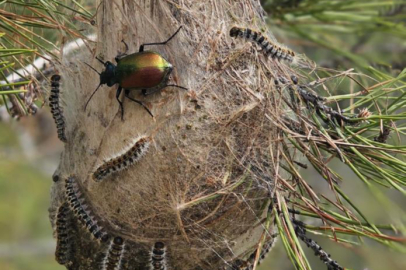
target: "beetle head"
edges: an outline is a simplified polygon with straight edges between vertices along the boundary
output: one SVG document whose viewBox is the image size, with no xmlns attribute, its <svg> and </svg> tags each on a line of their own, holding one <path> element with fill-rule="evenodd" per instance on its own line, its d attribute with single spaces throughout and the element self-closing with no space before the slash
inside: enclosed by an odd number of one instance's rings
<svg viewBox="0 0 406 270">
<path fill-rule="evenodd" d="M 115 72 L 116 66 L 109 61 L 108 61 L 104 63 L 105 69 L 100 75 L 100 83 L 101 85 L 106 84 L 110 87 L 114 85 L 116 83 L 115 78 Z"/>
<path fill-rule="evenodd" d="M 100 82 L 96 89 L 93 92 L 88 100 L 85 105 L 85 111 L 88 104 L 101 85 L 106 84 L 110 87 L 116 84 L 115 75 L 116 66 L 110 62 L 108 61 L 104 62 L 100 59 L 97 57 L 95 58 L 105 66 L 105 70 L 100 73 L 92 67 L 89 64 L 85 63 L 87 65 L 97 73 L 99 74 L 100 78 Z"/>
</svg>

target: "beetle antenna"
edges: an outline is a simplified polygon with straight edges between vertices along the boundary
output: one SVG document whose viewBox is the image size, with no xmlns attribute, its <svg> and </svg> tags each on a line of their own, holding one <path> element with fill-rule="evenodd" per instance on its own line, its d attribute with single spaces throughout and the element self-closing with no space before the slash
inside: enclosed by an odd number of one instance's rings
<svg viewBox="0 0 406 270">
<path fill-rule="evenodd" d="M 100 75 L 101 75 L 98 71 L 87 63 L 86 62 L 82 62 L 88 66 L 93 70 Z"/>
<path fill-rule="evenodd" d="M 188 88 L 181 86 L 173 84 L 170 84 L 165 86 L 175 87 L 188 91 Z"/>
<path fill-rule="evenodd" d="M 96 89 L 94 91 L 86 103 L 85 106 L 84 110 L 86 111 L 87 106 L 93 96 L 100 87 L 101 86 L 101 82 Z"/>
<path fill-rule="evenodd" d="M 95 57 L 96 59 L 104 65 L 105 65 L 105 62 L 100 59 L 97 57 Z"/>
</svg>

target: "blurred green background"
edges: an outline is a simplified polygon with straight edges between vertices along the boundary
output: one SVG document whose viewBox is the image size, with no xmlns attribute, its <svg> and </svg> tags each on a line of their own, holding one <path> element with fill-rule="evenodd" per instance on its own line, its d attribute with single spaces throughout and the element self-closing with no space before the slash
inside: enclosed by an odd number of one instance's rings
<svg viewBox="0 0 406 270">
<path fill-rule="evenodd" d="M 43 150 L 37 147 L 46 146 L 42 143 L 35 142 L 35 134 L 30 133 L 31 128 L 39 128 L 38 119 L 32 116 L 19 122 L 0 122 L 0 270 L 41 270 L 65 269 L 55 262 L 53 254 L 55 246 L 47 210 L 49 206 L 50 199 L 51 173 L 56 167 L 59 155 L 56 151 L 61 151 L 62 147 L 56 139 L 49 142 L 54 145 L 47 145 Z M 48 147 L 54 147 L 55 151 L 46 153 Z"/>
<path fill-rule="evenodd" d="M 320 65 L 328 67 L 345 69 L 353 67 L 368 73 L 368 65 L 372 65 L 385 72 L 395 74 L 405 67 L 406 59 L 406 31 L 403 31 L 406 19 L 406 1 L 371 1 L 273 0 L 263 0 L 263 4 L 269 15 L 269 27 L 278 40 L 299 52 L 304 53 Z M 55 244 L 48 216 L 49 192 L 52 184 L 51 175 L 56 168 L 63 145 L 58 141 L 52 119 L 47 108 L 43 108 L 36 116 L 25 117 L 19 121 L 10 120 L 4 110 L 0 110 L 0 270 L 51 270 L 65 269 L 54 261 L 54 252 Z M 351 247 L 340 245 L 321 237 L 314 236 L 315 240 L 341 264 L 352 269 L 369 270 L 406 270 L 406 255 L 399 252 L 392 251 L 375 242 L 367 240 L 363 246 Z M 393 200 L 393 205 L 380 205 L 356 177 L 339 162 L 332 162 L 332 166 L 344 176 L 343 189 L 372 221 L 379 223 L 397 223 L 398 207 L 406 206 L 406 200 L 394 193 L 386 192 Z M 281 243 L 277 243 L 259 269 L 278 270 L 294 269 L 286 255 Z M 304 178 L 309 180 L 310 184 L 321 193 L 330 194 L 327 184 L 310 168 L 305 171 Z M 304 248 L 314 269 L 327 269 L 308 249 Z M 90 1 L 83 1 L 90 5 L 90 10 L 96 10 Z"/>
</svg>

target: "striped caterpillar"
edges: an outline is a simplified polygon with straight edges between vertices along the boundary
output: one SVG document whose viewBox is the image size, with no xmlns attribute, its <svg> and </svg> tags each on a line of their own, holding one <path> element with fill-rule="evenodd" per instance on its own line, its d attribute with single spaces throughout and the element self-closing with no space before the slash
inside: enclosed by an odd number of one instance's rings
<svg viewBox="0 0 406 270">
<path fill-rule="evenodd" d="M 320 96 L 312 93 L 307 90 L 308 86 L 304 85 L 298 85 L 298 78 L 295 76 L 291 76 L 291 80 L 296 87 L 296 90 L 301 98 L 309 109 L 312 104 L 318 116 L 326 122 L 329 123 L 329 121 L 334 120 L 340 124 L 344 123 L 349 124 L 353 123 L 349 117 L 345 116 L 340 112 L 333 109 L 325 104 L 326 98 Z M 323 116 L 321 112 L 324 112 L 327 116 L 327 118 Z M 289 88 L 291 91 L 294 90 L 290 85 Z"/>
<path fill-rule="evenodd" d="M 148 149 L 150 142 L 150 138 L 146 137 L 142 137 L 137 139 L 131 144 L 130 148 L 117 156 L 110 159 L 105 163 L 98 167 L 93 174 L 93 179 L 98 182 L 102 180 L 109 175 L 116 172 L 123 170 L 140 160 L 143 155 L 145 154 Z"/>
<path fill-rule="evenodd" d="M 102 270 L 120 270 L 121 268 L 121 263 L 124 251 L 125 251 L 125 241 L 120 237 L 118 236 L 111 240 L 111 241 L 103 263 Z"/>
<path fill-rule="evenodd" d="M 63 110 L 61 106 L 60 105 L 60 82 L 61 76 L 56 74 L 51 77 L 51 93 L 49 99 L 49 103 L 54 120 L 56 124 L 57 129 L 58 137 L 62 142 L 66 143 L 67 139 L 65 133 L 65 119 L 63 115 Z"/>
<path fill-rule="evenodd" d="M 91 214 L 90 208 L 86 205 L 85 200 L 81 197 L 81 193 L 77 183 L 75 177 L 71 176 L 66 179 L 65 186 L 65 191 L 66 197 L 68 201 L 70 209 L 74 212 L 75 215 L 89 232 L 97 239 L 105 243 L 109 238 L 109 236 L 101 226 L 97 224 L 97 220 Z"/>
<path fill-rule="evenodd" d="M 246 261 L 238 259 L 232 263 L 232 265 L 231 269 L 248 270 L 250 270 L 254 268 L 255 259 L 256 257 L 257 251 L 254 251 Z M 275 242 L 275 238 L 272 239 L 272 240 L 264 244 L 261 251 L 258 262 L 258 265 L 263 261 L 273 246 Z"/>
<path fill-rule="evenodd" d="M 269 39 L 263 36 L 262 33 L 252 30 L 248 28 L 233 27 L 230 31 L 230 36 L 235 38 L 239 37 L 240 38 L 244 38 L 252 41 L 258 44 L 263 50 L 265 55 L 270 56 L 279 60 L 285 60 L 289 62 L 293 62 L 295 58 L 295 52 L 287 48 L 282 47 L 269 40 Z"/>
<path fill-rule="evenodd" d="M 68 205 L 65 201 L 58 209 L 56 220 L 56 226 L 57 242 L 55 254 L 56 261 L 61 265 L 65 265 L 69 262 L 72 250 L 72 245 L 69 233 L 70 221 L 70 210 Z"/>
<path fill-rule="evenodd" d="M 298 220 L 294 219 L 291 221 L 293 221 L 295 232 L 299 239 L 300 239 L 310 248 L 314 251 L 316 256 L 318 256 L 323 263 L 326 264 L 329 270 L 343 270 L 346 268 L 341 267 L 335 260 L 331 259 L 329 254 L 323 250 L 321 246 L 319 245 L 313 240 L 306 236 L 306 233 L 305 224 Z"/>
<path fill-rule="evenodd" d="M 166 250 L 165 246 L 163 242 L 156 242 L 152 250 L 151 255 L 151 261 L 150 259 L 151 265 L 151 270 L 165 270 L 167 269 L 166 262 Z"/>
<path fill-rule="evenodd" d="M 375 137 L 374 140 L 375 141 L 381 143 L 386 143 L 389 137 L 391 132 L 391 128 L 393 127 L 393 124 L 389 124 L 391 125 L 384 125 L 382 130 L 380 131 L 379 136 Z"/>
<path fill-rule="evenodd" d="M 275 242 L 276 238 L 275 238 L 273 239 L 269 242 L 265 244 L 264 245 L 260 254 L 260 255 L 258 263 L 259 264 L 264 260 L 274 245 L 276 241 Z"/>
</svg>

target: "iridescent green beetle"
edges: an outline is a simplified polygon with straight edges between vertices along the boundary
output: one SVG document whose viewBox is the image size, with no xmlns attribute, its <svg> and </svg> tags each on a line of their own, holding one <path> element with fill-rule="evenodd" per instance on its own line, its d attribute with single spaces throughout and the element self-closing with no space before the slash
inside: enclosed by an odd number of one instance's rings
<svg viewBox="0 0 406 270">
<path fill-rule="evenodd" d="M 100 75 L 100 82 L 98 86 L 94 91 L 86 103 L 85 109 L 93 96 L 102 84 L 106 84 L 110 87 L 118 83 L 119 86 L 116 93 L 116 98 L 119 103 L 122 115 L 122 120 L 124 114 L 123 103 L 119 98 L 123 88 L 125 91 L 125 97 L 139 104 L 145 108 L 151 116 L 153 116 L 150 110 L 146 107 L 144 103 L 138 100 L 129 97 L 130 90 L 142 90 L 143 95 L 146 96 L 154 93 L 166 87 L 171 86 L 187 90 L 187 88 L 172 84 L 168 84 L 169 77 L 174 67 L 162 56 L 159 53 L 151 51 L 144 51 L 144 46 L 151 45 L 165 45 L 179 32 L 182 27 L 182 25 L 170 38 L 163 42 L 155 43 L 147 43 L 140 45 L 139 52 L 127 55 L 126 53 L 118 55 L 115 59 L 117 63 L 117 66 L 109 61 L 105 62 L 96 57 L 105 67 L 105 70 L 100 73 L 90 66 L 94 70 Z"/>
</svg>

